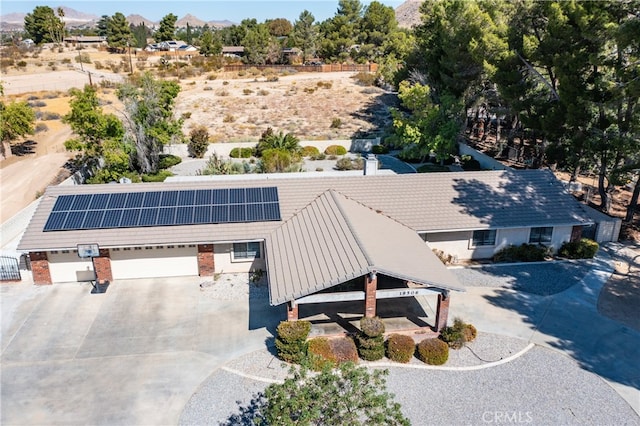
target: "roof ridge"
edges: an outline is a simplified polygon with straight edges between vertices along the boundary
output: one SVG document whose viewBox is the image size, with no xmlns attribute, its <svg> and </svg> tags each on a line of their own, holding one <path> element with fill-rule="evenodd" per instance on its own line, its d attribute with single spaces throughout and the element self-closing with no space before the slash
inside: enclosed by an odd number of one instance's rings
<svg viewBox="0 0 640 426">
<path fill-rule="evenodd" d="M 343 197 L 350 200 L 350 199 L 340 192 L 330 189 L 324 192 L 329 192 L 334 202 L 340 213 L 344 219 L 350 231 L 368 263 L 370 268 L 375 266 L 370 255 L 367 251 L 360 237 L 356 231 L 349 217 L 344 210 L 343 206 L 342 206 L 337 198 L 338 194 Z"/>
</svg>

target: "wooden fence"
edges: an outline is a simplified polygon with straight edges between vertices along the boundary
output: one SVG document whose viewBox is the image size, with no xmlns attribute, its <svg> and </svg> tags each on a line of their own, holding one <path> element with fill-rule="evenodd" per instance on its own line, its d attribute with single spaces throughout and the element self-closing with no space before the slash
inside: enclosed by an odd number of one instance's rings
<svg viewBox="0 0 640 426">
<path fill-rule="evenodd" d="M 231 72 L 245 71 L 252 68 L 256 68 L 260 70 L 268 69 L 281 70 L 295 70 L 298 72 L 376 72 L 378 68 L 378 64 L 325 64 L 321 65 L 224 65 L 224 71 Z"/>
</svg>

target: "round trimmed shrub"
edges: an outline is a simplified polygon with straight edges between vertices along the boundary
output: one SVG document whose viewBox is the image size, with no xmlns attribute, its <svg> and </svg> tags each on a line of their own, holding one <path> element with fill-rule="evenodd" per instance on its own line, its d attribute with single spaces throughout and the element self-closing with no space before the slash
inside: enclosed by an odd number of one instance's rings
<svg viewBox="0 0 640 426">
<path fill-rule="evenodd" d="M 253 154 L 253 148 L 247 147 L 236 147 L 231 150 L 229 156 L 232 158 L 250 158 Z"/>
<path fill-rule="evenodd" d="M 598 243 L 592 240 L 584 238 L 579 241 L 569 242 L 564 243 L 559 250 L 558 253 L 559 256 L 571 259 L 584 259 L 593 258 L 597 252 L 599 248 Z"/>
<path fill-rule="evenodd" d="M 319 155 L 320 153 L 318 148 L 314 146 L 304 146 L 301 151 L 301 156 L 304 157 L 314 157 Z"/>
<path fill-rule="evenodd" d="M 414 356 L 416 345 L 412 337 L 407 335 L 397 334 L 391 334 L 387 340 L 386 353 L 388 358 L 393 361 L 403 363 L 408 363 L 412 358 Z"/>
<path fill-rule="evenodd" d="M 448 360 L 449 350 L 449 346 L 441 340 L 436 338 L 428 338 L 430 339 L 425 339 L 418 344 L 416 350 L 418 359 L 429 365 L 442 365 Z"/>
<path fill-rule="evenodd" d="M 330 341 L 324 337 L 316 337 L 308 341 L 307 354 L 310 364 L 310 368 L 316 371 L 320 371 L 327 367 L 330 368 L 334 367 L 337 363 L 337 359 L 332 350 Z"/>
<path fill-rule="evenodd" d="M 469 324 L 465 324 L 465 326 L 463 330 L 463 335 L 466 342 L 470 342 L 476 339 L 477 335 L 477 330 L 473 325 Z"/>
<path fill-rule="evenodd" d="M 346 155 L 348 150 L 344 147 L 340 145 L 330 145 L 325 149 L 324 153 L 327 155 Z"/>
<path fill-rule="evenodd" d="M 338 363 L 351 362 L 357 363 L 359 359 L 357 349 L 355 343 L 353 339 L 349 337 L 343 337 L 330 340 L 330 343 L 333 355 L 336 359 Z"/>
<path fill-rule="evenodd" d="M 360 332 L 356 338 L 358 351 L 361 358 L 368 361 L 374 361 L 383 358 L 385 353 L 384 342 L 384 337 L 383 335 L 385 330 L 384 323 L 377 317 L 363 317 L 360 322 Z"/>
<path fill-rule="evenodd" d="M 363 317 L 360 322 L 360 329 L 362 333 L 366 336 L 371 337 L 375 337 L 382 336 L 385 331 L 385 327 L 383 322 L 377 317 Z"/>
<path fill-rule="evenodd" d="M 311 329 L 311 323 L 307 321 L 282 321 L 277 328 L 277 335 L 275 343 L 279 358 L 287 362 L 299 363 L 303 359 L 307 352 L 307 344 L 306 339 Z"/>
<path fill-rule="evenodd" d="M 162 169 L 166 169 L 176 165 L 182 162 L 182 161 L 181 157 L 175 155 L 169 154 L 161 154 L 159 160 L 159 168 Z"/>
</svg>

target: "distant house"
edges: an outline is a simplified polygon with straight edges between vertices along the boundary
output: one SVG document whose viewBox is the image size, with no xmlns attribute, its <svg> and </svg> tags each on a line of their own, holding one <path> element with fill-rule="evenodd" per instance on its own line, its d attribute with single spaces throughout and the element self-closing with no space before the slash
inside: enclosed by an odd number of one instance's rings
<svg viewBox="0 0 640 426">
<path fill-rule="evenodd" d="M 105 36 L 86 36 L 81 35 L 77 36 L 68 36 L 64 38 L 64 42 L 68 43 L 77 44 L 106 44 L 107 40 Z"/>
<path fill-rule="evenodd" d="M 33 47 L 35 44 L 35 43 L 32 39 L 28 38 L 23 40 L 20 43 L 21 45 L 26 47 L 29 48 Z"/>
<path fill-rule="evenodd" d="M 244 47 L 242 46 L 223 46 L 222 49 L 222 55 L 225 57 L 238 58 L 244 56 Z"/>
<path fill-rule="evenodd" d="M 195 51 L 199 50 L 195 47 L 186 43 L 186 42 L 178 40 L 169 40 L 156 43 L 149 44 L 145 47 L 145 51 L 153 52 L 160 51 L 166 51 L 170 52 L 181 51 Z"/>
</svg>

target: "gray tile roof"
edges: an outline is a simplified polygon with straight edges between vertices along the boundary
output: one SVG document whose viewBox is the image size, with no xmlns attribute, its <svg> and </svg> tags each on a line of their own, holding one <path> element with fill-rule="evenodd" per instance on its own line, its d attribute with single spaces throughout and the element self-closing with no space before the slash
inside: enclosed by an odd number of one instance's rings
<svg viewBox="0 0 640 426">
<path fill-rule="evenodd" d="M 50 250 L 75 248 L 78 243 L 97 243 L 104 247 L 205 243 L 263 239 L 282 223 L 278 222 L 176 226 L 76 231 L 43 232 L 43 228 L 57 196 L 66 194 L 150 191 L 184 189 L 278 186 L 282 220 L 287 221 L 325 191 L 332 189 L 392 218 L 417 232 L 539 226 L 577 225 L 591 223 L 579 204 L 563 187 L 550 171 L 528 170 L 524 171 L 494 171 L 420 174 L 388 176 L 358 176 L 299 179 L 260 179 L 260 175 L 253 180 L 131 184 L 60 186 L 48 187 L 18 247 L 22 251 Z"/>
<path fill-rule="evenodd" d="M 275 305 L 323 290 L 373 271 L 386 275 L 441 289 L 464 291 L 454 275 L 441 263 L 415 231 L 396 221 L 333 190 L 327 190 L 268 235 L 266 245 L 271 304 Z"/>
</svg>

